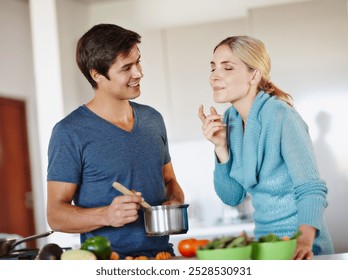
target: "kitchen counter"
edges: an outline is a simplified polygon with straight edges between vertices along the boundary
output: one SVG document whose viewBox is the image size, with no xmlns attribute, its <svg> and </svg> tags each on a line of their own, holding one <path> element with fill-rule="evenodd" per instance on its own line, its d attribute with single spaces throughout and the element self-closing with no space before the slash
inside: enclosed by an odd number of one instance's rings
<svg viewBox="0 0 348 280">
<path fill-rule="evenodd" d="M 339 254 L 322 255 L 318 256 L 314 256 L 313 260 L 348 260 L 348 253 L 337 253 Z M 188 258 L 178 255 L 174 257 L 173 260 L 197 260 L 197 258 L 195 257 Z"/>
<path fill-rule="evenodd" d="M 325 255 L 314 256 L 313 260 L 348 260 L 348 253 L 339 253 L 335 254 Z"/>
</svg>

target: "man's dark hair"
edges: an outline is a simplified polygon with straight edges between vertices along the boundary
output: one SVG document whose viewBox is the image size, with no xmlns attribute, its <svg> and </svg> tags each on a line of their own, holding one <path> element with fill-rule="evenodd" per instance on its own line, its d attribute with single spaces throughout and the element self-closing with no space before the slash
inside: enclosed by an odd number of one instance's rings
<svg viewBox="0 0 348 280">
<path fill-rule="evenodd" d="M 133 46 L 141 42 L 141 36 L 135 32 L 123 28 L 113 24 L 100 24 L 94 26 L 81 37 L 77 44 L 76 55 L 76 60 L 79 68 L 83 74 L 87 79 L 93 88 L 97 88 L 97 84 L 90 75 L 90 70 L 94 69 L 99 73 L 109 79 L 108 72 L 109 69 L 119 55 L 127 56 L 131 50 Z"/>
</svg>

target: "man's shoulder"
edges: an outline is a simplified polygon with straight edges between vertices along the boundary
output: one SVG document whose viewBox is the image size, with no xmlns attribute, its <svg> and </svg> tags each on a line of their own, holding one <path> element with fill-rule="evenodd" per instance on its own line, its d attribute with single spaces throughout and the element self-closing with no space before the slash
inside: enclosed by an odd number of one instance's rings
<svg viewBox="0 0 348 280">
<path fill-rule="evenodd" d="M 153 107 L 149 105 L 133 102 L 131 102 L 131 104 L 138 112 L 142 112 L 150 114 L 161 115 L 161 114 L 158 110 Z"/>
<path fill-rule="evenodd" d="M 65 127 L 70 127 L 76 125 L 78 126 L 83 118 L 84 113 L 85 114 L 83 106 L 80 106 L 71 112 L 59 121 L 58 121 L 55 126 L 56 130 L 58 128 L 62 129 Z"/>
</svg>

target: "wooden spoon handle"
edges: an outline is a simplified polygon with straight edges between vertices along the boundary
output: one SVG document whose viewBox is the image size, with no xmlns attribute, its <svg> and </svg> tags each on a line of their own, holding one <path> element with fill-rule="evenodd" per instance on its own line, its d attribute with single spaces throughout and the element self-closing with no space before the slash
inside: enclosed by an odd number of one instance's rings
<svg viewBox="0 0 348 280">
<path fill-rule="evenodd" d="M 112 183 L 113 187 L 123 194 L 126 195 L 136 196 L 136 194 L 135 194 L 131 191 L 121 184 L 117 182 Z M 141 201 L 143 202 L 140 202 L 140 205 L 144 208 L 149 208 L 152 206 L 145 201 Z"/>
</svg>

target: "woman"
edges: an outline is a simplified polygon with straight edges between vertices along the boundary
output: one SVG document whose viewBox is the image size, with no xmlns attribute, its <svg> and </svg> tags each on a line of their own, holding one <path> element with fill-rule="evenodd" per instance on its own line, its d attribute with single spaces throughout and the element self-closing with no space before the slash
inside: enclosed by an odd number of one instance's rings
<svg viewBox="0 0 348 280">
<path fill-rule="evenodd" d="M 290 236 L 299 230 L 303 233 L 298 239 L 293 259 L 310 259 L 315 255 L 333 253 L 333 245 L 324 218 L 324 210 L 327 206 L 327 188 L 325 182 L 320 179 L 307 126 L 300 116 L 292 106 L 291 96 L 278 88 L 270 81 L 270 59 L 262 42 L 247 36 L 236 36 L 225 39 L 215 47 L 211 64 L 210 83 L 214 93 L 214 101 L 218 103 L 230 102 L 232 106 L 225 112 L 224 116 L 218 114 L 215 108 L 211 106 L 209 115 L 205 115 L 203 105 L 200 106 L 199 111 L 204 136 L 215 145 L 216 162 L 214 173 L 214 185 L 216 193 L 224 203 L 233 206 L 240 204 L 248 193 L 251 195 L 254 209 L 255 239 L 272 232 L 279 236 Z"/>
</svg>

